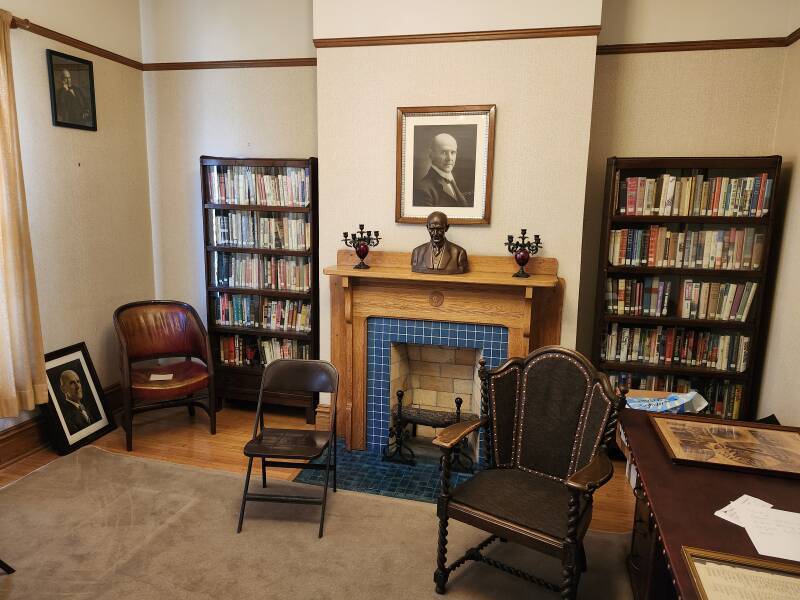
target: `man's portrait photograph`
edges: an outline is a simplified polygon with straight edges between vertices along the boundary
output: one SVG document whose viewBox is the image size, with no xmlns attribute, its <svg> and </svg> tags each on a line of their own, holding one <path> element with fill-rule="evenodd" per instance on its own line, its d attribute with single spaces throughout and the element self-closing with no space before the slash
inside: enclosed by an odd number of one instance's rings
<svg viewBox="0 0 800 600">
<path fill-rule="evenodd" d="M 45 364 L 50 402 L 43 407 L 54 447 L 61 453 L 66 453 L 98 437 L 113 426 L 108 417 L 100 385 L 85 344 L 81 343 L 46 355 Z"/>
<path fill-rule="evenodd" d="M 93 71 L 93 65 L 90 61 L 51 50 L 47 50 L 47 60 L 53 124 L 59 126 L 76 128 L 97 131 Z"/>
<path fill-rule="evenodd" d="M 398 138 L 396 222 L 425 223 L 431 210 L 444 209 L 451 223 L 466 224 L 489 223 L 490 208 L 495 106 L 482 106 L 398 108 Z"/>
</svg>

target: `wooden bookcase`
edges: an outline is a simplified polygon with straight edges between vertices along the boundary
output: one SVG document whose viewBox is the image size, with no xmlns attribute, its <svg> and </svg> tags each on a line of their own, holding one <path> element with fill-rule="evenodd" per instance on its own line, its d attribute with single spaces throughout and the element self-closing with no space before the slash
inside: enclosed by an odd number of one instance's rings
<svg viewBox="0 0 800 600">
<path fill-rule="evenodd" d="M 294 357 L 319 358 L 318 198 L 317 158 L 287 159 L 227 158 L 202 156 L 200 160 L 207 301 L 207 320 L 215 369 L 218 398 L 257 401 L 264 363 L 284 351 Z M 314 423 L 318 394 L 271 394 L 265 398 L 269 403 L 305 408 L 307 423 Z M 276 317 L 269 324 L 265 319 L 265 312 Z M 279 345 L 270 354 L 264 345 Z M 296 321 L 304 319 L 308 327 L 299 327 Z"/>
<path fill-rule="evenodd" d="M 623 378 L 633 388 L 679 391 L 696 388 L 709 401 L 709 411 L 727 418 L 755 419 L 772 303 L 784 209 L 778 190 L 781 156 L 760 157 L 698 158 L 609 158 L 607 162 L 592 353 L 595 364 L 614 378 Z M 672 176 L 681 193 L 673 195 L 673 203 L 689 207 L 680 214 L 665 214 Z M 756 269 L 746 253 L 748 236 L 755 248 L 760 238 L 761 256 Z M 726 306 L 719 299 L 727 288 L 734 316 L 723 320 Z M 738 204 L 739 210 L 715 209 L 715 205 Z M 744 214 L 746 200 L 755 196 L 753 209 Z M 753 297 L 745 320 L 743 298 Z M 726 368 L 713 361 L 727 355 Z M 759 212 L 758 194 L 767 189 Z M 742 236 L 741 255 L 735 239 Z M 691 257 L 691 265 L 681 262 L 683 257 Z M 628 352 L 621 350 L 626 337 Z M 645 183 L 641 197 L 638 190 L 641 183 Z M 770 179 L 769 189 L 760 182 Z M 638 201 L 642 209 L 631 211 Z M 630 290 L 627 298 L 619 288 Z M 770 209 L 764 214 L 764 199 Z M 693 232 L 711 230 L 714 234 Z M 663 301 L 669 287 L 669 299 Z M 749 194 L 750 185 L 757 191 Z"/>
</svg>

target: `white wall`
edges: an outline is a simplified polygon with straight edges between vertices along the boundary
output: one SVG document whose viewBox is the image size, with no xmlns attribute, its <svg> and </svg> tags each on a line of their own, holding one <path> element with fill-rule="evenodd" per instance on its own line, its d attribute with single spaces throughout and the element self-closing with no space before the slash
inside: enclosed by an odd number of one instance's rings
<svg viewBox="0 0 800 600">
<path fill-rule="evenodd" d="M 139 11 L 139 0 L 3 0 L 0 7 L 17 17 L 27 19 L 36 24 L 56 31 L 135 60 L 142 59 Z"/>
<path fill-rule="evenodd" d="M 602 29 L 598 39 L 598 44 L 614 44 L 770 37 L 783 37 L 795 30 L 800 24 L 800 2 L 796 0 L 772 0 L 758 2 L 751 0 L 669 0 L 604 0 L 602 10 Z"/>
<path fill-rule="evenodd" d="M 408 251 L 428 238 L 423 225 L 399 225 L 394 222 L 396 107 L 496 103 L 497 108 L 491 226 L 452 226 L 449 236 L 473 255 L 504 255 L 503 241 L 508 233 L 517 233 L 522 225 L 542 235 L 545 255 L 557 257 L 567 285 L 561 343 L 574 346 L 581 240 L 580 229 L 587 157 L 595 50 L 594 36 L 475 43 L 319 49 L 317 78 L 320 175 L 320 244 L 322 265 L 335 264 L 341 232 L 362 223 L 383 233 L 382 250 Z M 321 285 L 322 355 L 329 356 L 329 289 L 325 280 Z"/>
<path fill-rule="evenodd" d="M 797 299 L 800 292 L 800 246 L 797 235 L 800 230 L 800 43 L 796 43 L 786 49 L 786 57 L 783 73 L 783 88 L 780 100 L 775 137 L 774 152 L 783 156 L 781 193 L 787 204 L 780 261 L 777 275 L 772 320 L 766 354 L 759 410 L 759 416 L 775 413 L 783 425 L 800 426 L 800 397 L 794 376 L 800 349 L 800 323 L 798 319 Z"/>
<path fill-rule="evenodd" d="M 144 77 L 151 210 L 153 217 L 153 247 L 156 293 L 160 297 L 188 301 L 204 316 L 206 303 L 199 157 L 203 155 L 240 157 L 302 158 L 316 155 L 316 75 L 314 67 L 285 67 L 145 72 Z M 315 55 L 311 36 L 311 1 L 239 0 L 225 4 L 225 11 L 216 3 L 204 0 L 141 0 L 145 62 L 156 62 L 303 57 Z"/>
<path fill-rule="evenodd" d="M 315 52 L 311 38 L 312 18 L 312 0 L 226 0 L 222 3 L 216 0 L 141 0 L 142 44 L 145 62 L 210 61 L 220 60 L 313 57 Z"/>
<path fill-rule="evenodd" d="M 539 0 L 532 2 L 521 0 L 444 0 L 437 2 L 429 2 L 422 0 L 409 0 L 399 3 L 382 0 L 314 0 L 314 38 L 352 37 L 517 29 L 588 25 L 599 25 L 602 0 L 572 0 L 566 3 L 555 0 Z"/>
</svg>

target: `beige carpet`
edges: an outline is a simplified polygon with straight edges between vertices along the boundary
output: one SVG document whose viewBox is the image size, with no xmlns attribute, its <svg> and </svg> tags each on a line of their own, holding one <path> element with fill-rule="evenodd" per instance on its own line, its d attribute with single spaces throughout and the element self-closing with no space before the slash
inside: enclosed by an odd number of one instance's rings
<svg viewBox="0 0 800 600">
<path fill-rule="evenodd" d="M 243 476 L 115 454 L 88 447 L 52 463 L 0 491 L 0 556 L 18 570 L 13 576 L 0 576 L 0 598 L 155 599 L 204 599 L 234 598 L 403 599 L 436 598 L 432 577 L 435 564 L 437 526 L 434 505 L 343 491 L 330 495 L 324 539 L 316 539 L 318 506 L 249 503 L 242 534 L 235 533 Z M 590 571 L 581 580 L 580 598 L 625 599 L 632 598 L 623 567 L 629 536 L 589 532 L 586 544 Z M 481 564 L 469 563 L 451 576 L 447 599 L 554 598 L 558 596 Z M 551 559 L 510 544 L 494 544 L 492 555 L 557 580 L 560 566 Z M 451 521 L 450 556 L 483 539 L 484 533 Z M 278 486 L 306 489 L 311 496 L 320 490 L 287 483 Z"/>
</svg>

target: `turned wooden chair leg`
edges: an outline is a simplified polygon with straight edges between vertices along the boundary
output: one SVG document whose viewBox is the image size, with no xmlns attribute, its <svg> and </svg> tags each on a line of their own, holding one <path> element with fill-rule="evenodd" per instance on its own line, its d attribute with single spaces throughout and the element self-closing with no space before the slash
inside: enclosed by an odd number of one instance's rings
<svg viewBox="0 0 800 600">
<path fill-rule="evenodd" d="M 216 433 L 216 420 L 217 406 L 214 386 L 212 383 L 208 388 L 208 403 L 210 422 L 210 433 L 215 436 Z"/>
<path fill-rule="evenodd" d="M 133 418 L 132 403 L 132 399 L 130 395 L 130 391 L 128 390 L 123 400 L 124 405 L 123 422 L 123 426 L 126 438 L 126 447 L 127 451 L 132 451 L 132 424 Z"/>
</svg>

